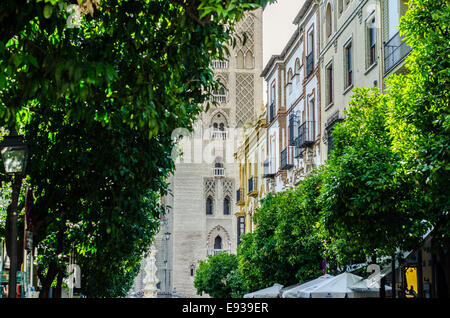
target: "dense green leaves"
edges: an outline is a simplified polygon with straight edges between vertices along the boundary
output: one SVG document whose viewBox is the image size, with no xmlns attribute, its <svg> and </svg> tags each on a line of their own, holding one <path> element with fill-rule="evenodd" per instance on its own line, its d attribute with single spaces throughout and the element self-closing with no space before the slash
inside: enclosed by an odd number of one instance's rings
<svg viewBox="0 0 450 318">
<path fill-rule="evenodd" d="M 448 243 L 450 228 L 450 219 L 448 215 L 450 208 L 450 166 L 449 162 L 450 154 L 450 117 L 449 113 L 450 97 L 450 29 L 449 25 L 450 15 L 450 6 L 448 1 L 412 0 L 408 3 L 410 8 L 401 20 L 400 27 L 401 31 L 409 45 L 414 48 L 407 60 L 408 75 L 393 76 L 388 82 L 390 99 L 388 120 L 393 143 L 393 149 L 401 158 L 404 163 L 402 168 L 405 174 L 412 175 L 416 182 L 421 198 L 426 204 L 426 218 L 434 228 L 434 240 Z"/>
<path fill-rule="evenodd" d="M 408 43 L 413 49 L 407 60 L 407 74 L 392 75 L 387 81 L 388 86 L 385 94 L 380 94 L 377 90 L 355 89 L 344 122 L 337 125 L 332 132 L 334 146 L 330 158 L 318 173 L 319 179 L 314 183 L 311 178 L 306 178 L 297 189 L 267 196 L 255 216 L 257 227 L 254 233 L 245 235 L 238 252 L 239 265 L 244 281 L 252 290 L 269 286 L 275 283 L 293 283 L 293 277 L 303 281 L 312 272 L 321 255 L 327 257 L 327 261 L 337 261 L 340 266 L 353 263 L 378 261 L 399 251 L 409 251 L 419 248 L 423 243 L 424 234 L 431 230 L 434 242 L 448 247 L 450 228 L 449 162 L 450 128 L 449 106 L 450 32 L 449 28 L 450 8 L 448 1 L 410 0 L 409 5 L 410 9 L 401 20 L 400 28 Z"/>
<path fill-rule="evenodd" d="M 236 255 L 224 252 L 217 254 L 208 256 L 207 260 L 203 260 L 199 261 L 199 266 L 196 272 L 194 280 L 194 287 L 196 288 L 199 295 L 203 295 L 205 293 L 214 298 L 232 298 L 242 297 L 247 291 L 242 284 L 242 280 L 237 269 L 238 263 Z"/>
<path fill-rule="evenodd" d="M 174 142 L 171 137 L 172 131 L 180 127 L 192 129 L 192 124 L 216 84 L 209 66 L 212 59 L 223 58 L 236 21 L 248 10 L 267 1 L 233 1 L 231 7 L 216 1 L 195 0 L 175 1 L 151 0 L 129 1 L 125 0 L 83 1 L 80 16 L 70 1 L 61 0 L 31 1 L 2 1 L 0 8 L 0 125 L 21 127 L 30 145 L 28 179 L 34 190 L 33 224 L 34 240 L 39 249 L 38 273 L 44 288 L 40 295 L 46 297 L 49 287 L 57 279 L 60 283 L 69 255 L 75 255 L 82 272 L 82 292 L 93 297 L 122 297 L 132 281 L 143 252 L 150 244 L 158 225 L 158 215 L 164 213 L 158 201 L 168 188 L 165 181 L 175 166 L 170 156 Z"/>
<path fill-rule="evenodd" d="M 254 232 L 243 235 L 243 239 L 238 248 L 239 269 L 245 286 L 252 290 L 262 289 L 277 283 L 287 286 L 315 278 L 322 273 L 321 269 L 323 250 L 319 237 L 316 233 L 320 210 L 316 204 L 321 182 L 320 174 L 312 174 L 302 182 L 298 188 L 275 194 L 269 194 L 262 200 L 261 205 L 254 214 L 254 221 L 256 225 Z"/>
<path fill-rule="evenodd" d="M 322 222 L 323 230 L 330 239 L 330 253 L 336 255 L 341 264 L 357 261 L 364 261 L 368 258 L 392 255 L 399 247 L 406 250 L 415 247 L 429 227 L 428 223 L 422 221 L 425 217 L 421 203 L 417 201 L 417 194 L 414 189 L 414 180 L 401 172 L 402 164 L 398 155 L 392 151 L 392 143 L 388 133 L 386 104 L 389 96 L 380 94 L 376 90 L 356 89 L 352 98 L 345 122 L 338 124 L 333 132 L 334 147 L 326 166 L 321 194 Z"/>
</svg>

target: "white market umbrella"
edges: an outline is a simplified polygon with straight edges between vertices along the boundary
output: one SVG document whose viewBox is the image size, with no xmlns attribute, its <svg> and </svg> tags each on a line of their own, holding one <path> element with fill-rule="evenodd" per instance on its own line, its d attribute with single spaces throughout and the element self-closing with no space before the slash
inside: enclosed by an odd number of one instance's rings
<svg viewBox="0 0 450 318">
<path fill-rule="evenodd" d="M 284 286 L 279 284 L 274 284 L 273 286 L 260 290 L 244 295 L 243 298 L 278 298 L 280 291 Z"/>
<path fill-rule="evenodd" d="M 351 288 L 358 282 L 362 280 L 362 277 L 346 272 L 345 272 L 328 280 L 323 284 L 319 286 L 310 292 L 310 298 L 343 298 L 347 297 L 350 298 L 354 298 L 355 292 Z"/>
<path fill-rule="evenodd" d="M 370 277 L 362 280 L 354 284 L 351 288 L 356 294 L 354 296 L 361 297 L 379 297 L 380 287 L 380 280 L 392 271 L 390 268 L 386 268 L 380 272 L 378 276 L 371 278 Z M 392 287 L 385 285 L 385 291 L 388 296 L 392 291 Z"/>
<path fill-rule="evenodd" d="M 317 278 L 307 282 L 299 285 L 295 285 L 291 287 L 287 287 L 282 293 L 282 298 L 310 298 L 310 293 L 324 284 L 334 277 L 334 276 L 327 274 L 324 275 Z"/>
</svg>

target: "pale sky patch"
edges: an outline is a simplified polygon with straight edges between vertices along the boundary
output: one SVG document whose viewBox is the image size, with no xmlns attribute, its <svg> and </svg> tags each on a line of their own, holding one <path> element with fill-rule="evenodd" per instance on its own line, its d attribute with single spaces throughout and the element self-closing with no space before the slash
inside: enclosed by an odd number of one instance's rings
<svg viewBox="0 0 450 318">
<path fill-rule="evenodd" d="M 277 2 L 267 5 L 263 12 L 263 67 L 264 67 L 272 55 L 280 54 L 294 32 L 295 28 L 293 21 L 305 1 L 306 0 L 277 0 Z"/>
</svg>

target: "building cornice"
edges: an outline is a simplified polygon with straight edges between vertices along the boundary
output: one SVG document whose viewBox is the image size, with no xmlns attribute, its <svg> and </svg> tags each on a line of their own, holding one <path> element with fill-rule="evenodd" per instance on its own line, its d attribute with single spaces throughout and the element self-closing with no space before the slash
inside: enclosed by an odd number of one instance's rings
<svg viewBox="0 0 450 318">
<path fill-rule="evenodd" d="M 320 52 L 319 54 L 319 58 L 323 57 L 325 53 L 334 43 L 339 38 L 341 34 L 348 26 L 354 19 L 356 15 L 358 15 L 363 6 L 367 3 L 368 0 L 361 0 L 361 1 L 358 5 L 336 32 L 334 32 L 330 39 L 329 39 L 327 44 L 325 46 Z"/>
</svg>

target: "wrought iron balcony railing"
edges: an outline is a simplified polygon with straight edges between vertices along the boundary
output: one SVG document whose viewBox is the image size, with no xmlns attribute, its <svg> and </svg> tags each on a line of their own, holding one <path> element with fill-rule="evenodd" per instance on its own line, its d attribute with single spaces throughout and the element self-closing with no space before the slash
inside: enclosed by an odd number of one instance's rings
<svg viewBox="0 0 450 318">
<path fill-rule="evenodd" d="M 266 160 L 263 165 L 264 170 L 263 177 L 266 178 L 271 178 L 275 176 L 276 172 L 275 166 L 274 162 L 275 162 L 274 158 L 272 158 Z"/>
<path fill-rule="evenodd" d="M 300 137 L 298 136 L 295 140 L 295 144 L 294 157 L 297 158 L 303 158 L 303 147 L 300 147 Z"/>
<path fill-rule="evenodd" d="M 248 194 L 251 195 L 257 194 L 257 177 L 253 176 L 252 177 L 248 179 Z"/>
<path fill-rule="evenodd" d="M 289 169 L 294 166 L 294 159 L 293 161 L 294 153 L 294 147 L 288 146 L 281 152 L 281 163 L 280 170 L 285 170 Z"/>
<path fill-rule="evenodd" d="M 314 144 L 315 140 L 315 121 L 306 121 L 299 126 L 298 131 L 298 136 L 297 147 L 304 148 Z"/>
<path fill-rule="evenodd" d="M 386 74 L 402 61 L 411 51 L 411 47 L 407 45 L 403 39 L 398 32 L 397 34 L 392 37 L 389 41 L 384 43 L 384 74 Z"/>
</svg>

